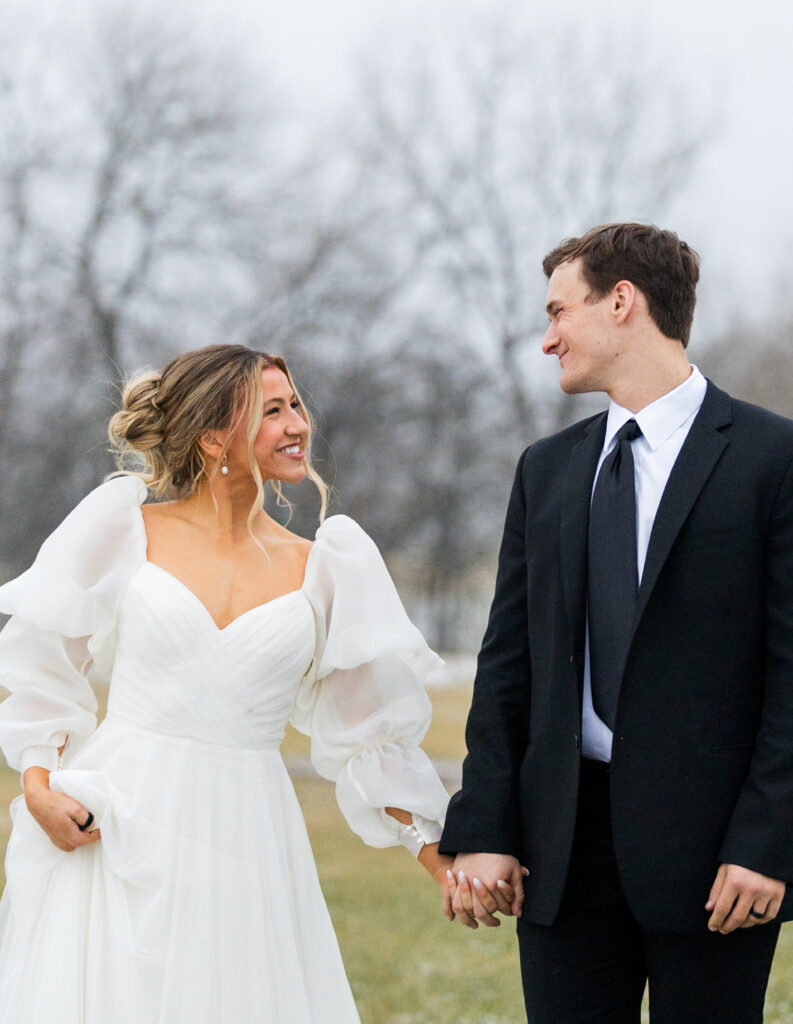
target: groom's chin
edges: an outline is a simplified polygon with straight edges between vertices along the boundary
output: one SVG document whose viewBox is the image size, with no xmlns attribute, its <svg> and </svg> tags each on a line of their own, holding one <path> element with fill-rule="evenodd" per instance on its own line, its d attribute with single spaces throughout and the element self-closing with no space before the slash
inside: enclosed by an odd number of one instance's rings
<svg viewBox="0 0 793 1024">
<path fill-rule="evenodd" d="M 570 395 L 591 393 L 597 391 L 606 390 L 601 383 L 593 379 L 580 376 L 576 377 L 562 372 L 559 381 L 559 386 L 564 393 Z"/>
<path fill-rule="evenodd" d="M 570 395 L 582 393 L 590 389 L 583 386 L 582 382 L 567 377 L 563 374 L 559 381 L 559 386 L 564 393 Z"/>
</svg>

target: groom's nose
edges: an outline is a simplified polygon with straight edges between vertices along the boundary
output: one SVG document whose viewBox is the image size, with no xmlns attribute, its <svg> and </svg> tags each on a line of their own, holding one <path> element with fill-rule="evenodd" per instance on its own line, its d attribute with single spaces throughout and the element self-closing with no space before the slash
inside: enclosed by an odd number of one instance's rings
<svg viewBox="0 0 793 1024">
<path fill-rule="evenodd" d="M 555 324 L 549 324 L 542 341 L 542 350 L 544 354 L 549 355 L 553 353 L 559 341 L 558 334 L 554 325 Z"/>
</svg>

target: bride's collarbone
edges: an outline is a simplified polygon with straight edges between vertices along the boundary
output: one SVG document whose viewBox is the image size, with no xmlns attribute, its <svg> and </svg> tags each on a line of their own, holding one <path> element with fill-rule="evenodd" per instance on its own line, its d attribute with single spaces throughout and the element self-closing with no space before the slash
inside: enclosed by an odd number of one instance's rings
<svg viewBox="0 0 793 1024">
<path fill-rule="evenodd" d="M 169 516 L 144 514 L 147 536 L 147 560 L 159 566 L 186 586 L 205 606 L 216 621 L 232 620 L 257 605 L 267 603 L 302 587 L 311 542 L 282 529 L 258 538 L 261 548 L 252 537 L 230 543 L 227 538 L 213 537 L 196 525 L 168 522 Z"/>
</svg>

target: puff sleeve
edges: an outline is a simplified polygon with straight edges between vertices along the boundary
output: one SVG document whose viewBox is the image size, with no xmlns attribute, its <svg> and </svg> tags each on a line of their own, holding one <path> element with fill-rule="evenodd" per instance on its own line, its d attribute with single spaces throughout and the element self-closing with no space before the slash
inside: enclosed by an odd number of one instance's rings
<svg viewBox="0 0 793 1024">
<path fill-rule="evenodd" d="M 431 720 L 431 706 L 423 684 L 444 665 L 407 616 L 377 547 L 361 528 L 346 516 L 333 516 L 321 526 L 307 564 L 304 591 L 314 611 L 317 639 L 315 658 L 298 691 L 292 715 L 293 724 L 311 737 L 311 760 L 319 774 L 335 782 L 338 804 L 353 831 L 371 846 L 382 847 L 403 843 L 416 855 L 424 843 L 438 841 L 449 797 L 430 760 L 419 747 Z M 413 815 L 413 828 L 405 828 L 384 810 L 388 806 L 404 809 Z"/>
<path fill-rule="evenodd" d="M 72 752 L 95 730 L 97 704 L 91 682 L 109 680 L 114 655 L 116 610 L 126 582 L 146 556 L 145 530 L 139 508 L 148 493 L 140 478 L 128 476 L 111 479 L 88 494 L 43 544 L 31 568 L 0 588 L 0 612 L 12 616 L 0 634 L 0 684 L 11 693 L 0 706 L 0 745 L 10 766 L 22 772 L 35 764 L 53 770 L 58 765 L 58 749 L 67 741 Z"/>
</svg>

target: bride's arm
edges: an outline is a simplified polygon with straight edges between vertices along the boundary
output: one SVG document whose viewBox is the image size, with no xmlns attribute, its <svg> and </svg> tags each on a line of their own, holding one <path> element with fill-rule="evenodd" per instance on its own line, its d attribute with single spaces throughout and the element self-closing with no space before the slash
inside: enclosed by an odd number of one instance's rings
<svg viewBox="0 0 793 1024">
<path fill-rule="evenodd" d="M 423 844 L 417 855 L 418 862 L 428 871 L 441 887 L 443 898 L 443 910 L 449 920 L 455 919 L 452 903 L 458 883 L 452 872 L 454 857 L 439 853 L 439 842 L 428 842 Z M 480 918 L 487 926 L 498 926 L 500 922 L 494 915 L 499 912 L 510 917 L 515 896 L 514 888 L 503 880 L 498 882 L 498 891 L 494 893 L 486 888 L 477 878 L 473 883 L 476 888 L 476 897 L 485 912 Z M 385 812 L 408 829 L 413 825 L 413 816 L 403 809 L 387 806 Z M 470 890 L 472 882 L 466 878 L 460 882 L 472 901 L 474 894 Z M 476 919 L 472 916 L 467 923 L 472 927 L 476 927 Z"/>
<path fill-rule="evenodd" d="M 52 770 L 59 768 L 59 751 L 67 742 L 70 756 L 96 729 L 97 700 L 90 681 L 109 679 L 114 651 L 115 621 L 120 595 L 127 581 L 145 557 L 145 537 L 138 508 L 147 490 L 135 477 L 113 479 L 92 491 L 44 542 L 30 569 L 0 587 L 0 612 L 12 616 L 0 634 L 0 684 L 11 692 L 0 706 L 0 743 L 9 765 L 24 774 L 31 767 Z"/>
<path fill-rule="evenodd" d="M 428 871 L 442 888 L 447 884 L 447 871 L 451 869 L 455 858 L 438 853 L 439 842 L 424 842 L 417 855 L 417 860 Z M 401 824 L 409 829 L 413 824 L 413 816 L 408 812 L 400 808 L 386 807 L 384 811 Z"/>
<path fill-rule="evenodd" d="M 376 546 L 358 526 L 344 516 L 329 519 L 319 531 L 307 568 L 304 592 L 314 608 L 317 631 L 316 657 L 298 692 L 292 717 L 293 725 L 312 736 L 311 757 L 318 774 L 335 782 L 338 803 L 352 830 L 371 846 L 385 847 L 402 843 L 443 885 L 448 862 L 437 853 L 448 796 L 430 759 L 419 746 L 429 726 L 432 709 L 423 684 L 443 665 L 408 618 Z"/>
</svg>

